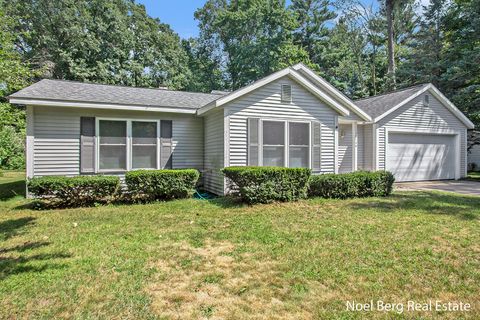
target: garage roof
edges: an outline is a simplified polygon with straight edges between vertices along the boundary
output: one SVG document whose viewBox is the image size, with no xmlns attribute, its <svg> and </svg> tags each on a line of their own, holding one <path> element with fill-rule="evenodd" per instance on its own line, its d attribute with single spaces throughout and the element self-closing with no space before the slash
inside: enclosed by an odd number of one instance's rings
<svg viewBox="0 0 480 320">
<path fill-rule="evenodd" d="M 430 84 L 421 84 L 415 86 L 402 89 L 394 91 L 379 95 L 357 100 L 354 101 L 354 103 L 374 119 L 382 115 L 399 104 L 415 94 L 429 85 Z"/>
</svg>

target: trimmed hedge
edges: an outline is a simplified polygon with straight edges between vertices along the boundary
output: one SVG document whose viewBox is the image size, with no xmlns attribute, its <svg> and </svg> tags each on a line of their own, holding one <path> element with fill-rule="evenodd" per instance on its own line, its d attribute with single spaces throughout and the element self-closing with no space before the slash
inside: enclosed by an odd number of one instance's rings
<svg viewBox="0 0 480 320">
<path fill-rule="evenodd" d="M 27 181 L 28 190 L 33 196 L 42 200 L 44 205 L 48 207 L 72 207 L 89 206 L 98 203 L 107 203 L 114 199 L 120 185 L 120 179 L 115 176 L 79 176 L 75 177 L 53 176 L 45 176 L 47 177 L 32 178 Z"/>
<path fill-rule="evenodd" d="M 236 188 L 243 202 L 251 204 L 260 203 L 270 203 L 274 201 L 293 201 L 307 197 L 309 178 L 312 170 L 304 168 L 263 167 L 251 167 L 227 167 L 222 170 L 223 174 L 233 183 L 234 190 Z"/>
<path fill-rule="evenodd" d="M 384 196 L 391 194 L 394 181 L 394 177 L 390 172 L 386 171 L 366 172 L 368 171 L 358 171 L 358 172 L 339 174 L 327 174 L 311 176 L 310 180 L 309 195 L 327 198 L 341 198 L 341 199 L 357 197 Z"/>
<path fill-rule="evenodd" d="M 129 193 L 132 200 L 149 201 L 164 199 L 162 200 L 171 199 L 186 198 L 192 196 L 195 191 L 195 188 L 200 175 L 198 170 L 194 169 L 169 169 L 165 170 L 139 170 L 127 172 L 125 176 L 125 182 Z"/>
</svg>

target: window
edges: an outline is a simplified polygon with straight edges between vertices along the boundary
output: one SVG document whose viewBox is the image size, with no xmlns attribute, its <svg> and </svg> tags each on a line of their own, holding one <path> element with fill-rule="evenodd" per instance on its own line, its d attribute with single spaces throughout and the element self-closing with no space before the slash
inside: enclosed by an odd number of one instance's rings
<svg viewBox="0 0 480 320">
<path fill-rule="evenodd" d="M 126 170 L 127 166 L 127 121 L 122 121 L 100 120 L 99 123 L 99 170 Z"/>
<path fill-rule="evenodd" d="M 261 166 L 276 166 L 301 167 L 310 168 L 310 123 L 306 122 L 272 121 L 264 121 L 262 123 L 262 151 L 263 153 Z M 288 137 L 287 134 L 287 127 L 288 129 Z"/>
<path fill-rule="evenodd" d="M 309 160 L 310 156 L 309 147 L 309 123 L 301 123 L 289 122 L 289 167 L 295 168 L 300 167 L 309 167 Z"/>
<path fill-rule="evenodd" d="M 96 170 L 103 172 L 125 171 L 135 169 L 155 169 L 166 166 L 161 163 L 163 158 L 171 159 L 171 143 L 172 121 L 130 120 L 104 119 L 98 119 L 97 126 L 97 141 L 98 147 L 96 153 L 97 165 Z M 159 124 L 163 124 L 162 133 L 167 132 L 170 138 L 164 139 L 160 135 Z"/>
<path fill-rule="evenodd" d="M 157 168 L 157 122 L 152 122 L 132 121 L 132 169 L 153 169 Z"/>
<path fill-rule="evenodd" d="M 263 166 L 285 166 L 285 122 L 281 121 L 263 121 Z"/>
<path fill-rule="evenodd" d="M 292 89 L 291 85 L 288 85 L 284 84 L 282 85 L 281 86 L 281 100 L 282 102 L 291 103 L 292 101 Z"/>
</svg>

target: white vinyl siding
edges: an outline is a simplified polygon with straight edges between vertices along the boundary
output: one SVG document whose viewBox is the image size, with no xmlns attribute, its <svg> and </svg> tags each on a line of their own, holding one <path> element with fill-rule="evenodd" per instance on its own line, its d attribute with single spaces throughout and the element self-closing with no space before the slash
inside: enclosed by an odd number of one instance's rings
<svg viewBox="0 0 480 320">
<path fill-rule="evenodd" d="M 467 130 L 464 124 L 452 113 L 432 95 L 429 94 L 429 106 L 424 106 L 424 95 L 422 94 L 381 120 L 377 123 L 378 147 L 378 166 L 380 170 L 385 169 L 386 151 L 386 128 L 416 131 L 434 131 L 440 133 L 445 132 L 445 133 L 454 131 L 460 135 L 460 177 L 466 176 L 466 138 Z"/>
<path fill-rule="evenodd" d="M 343 173 L 352 172 L 353 166 L 353 161 L 352 163 L 353 155 L 353 150 L 352 145 L 353 141 L 352 130 L 352 124 L 339 124 L 339 135 L 338 158 L 338 172 Z"/>
<path fill-rule="evenodd" d="M 224 158 L 224 145 L 225 141 L 224 130 L 224 110 L 222 109 L 213 110 L 206 114 L 204 118 L 205 136 L 204 167 L 203 178 L 204 186 L 207 191 L 220 195 L 224 195 L 224 177 L 220 170 L 223 168 L 225 163 Z"/>
<path fill-rule="evenodd" d="M 258 118 L 266 120 L 310 121 L 318 121 L 321 126 L 321 172 L 326 173 L 333 173 L 335 169 L 334 166 L 334 138 L 337 113 L 331 108 L 323 103 L 301 86 L 286 76 L 268 84 L 240 98 L 231 102 L 225 106 L 226 114 L 229 118 L 229 142 L 230 146 L 228 155 L 231 166 L 243 166 L 247 165 L 247 118 Z M 281 84 L 287 84 L 292 86 L 292 103 L 283 103 L 281 100 Z"/>
<path fill-rule="evenodd" d="M 95 109 L 77 109 L 62 107 L 55 107 L 33 106 L 34 129 L 33 156 L 33 176 L 54 175 L 66 175 L 71 176 L 80 174 L 80 117 L 93 117 L 126 119 L 173 120 L 173 168 L 190 168 L 203 169 L 203 119 L 197 118 L 193 115 L 181 115 L 165 113 L 130 111 L 119 111 Z"/>
</svg>

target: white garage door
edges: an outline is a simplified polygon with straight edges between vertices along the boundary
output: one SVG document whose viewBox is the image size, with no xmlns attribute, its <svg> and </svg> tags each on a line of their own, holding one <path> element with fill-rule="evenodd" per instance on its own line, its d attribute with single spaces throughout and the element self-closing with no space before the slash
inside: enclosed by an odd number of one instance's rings
<svg viewBox="0 0 480 320">
<path fill-rule="evenodd" d="M 389 132 L 388 139 L 386 169 L 390 171 L 395 175 L 396 181 L 409 181 L 430 180 L 451 179 L 455 179 L 455 168 L 456 164 L 455 157 L 455 136 L 451 135 L 408 134 Z"/>
</svg>

